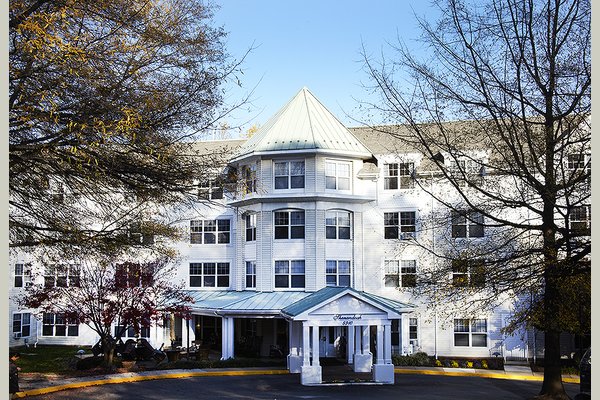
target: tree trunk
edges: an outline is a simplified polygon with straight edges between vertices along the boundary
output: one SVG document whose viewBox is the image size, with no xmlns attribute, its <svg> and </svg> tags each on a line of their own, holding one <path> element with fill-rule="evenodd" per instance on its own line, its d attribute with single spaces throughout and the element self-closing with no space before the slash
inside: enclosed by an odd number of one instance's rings
<svg viewBox="0 0 600 400">
<path fill-rule="evenodd" d="M 113 364 L 114 353 L 116 342 L 109 337 L 107 338 L 103 338 L 102 341 L 103 356 L 104 358 L 103 365 L 106 367 L 112 368 Z"/>
<path fill-rule="evenodd" d="M 545 345 L 544 368 L 544 378 L 540 394 L 534 399 L 570 399 L 566 393 L 562 381 L 560 351 L 560 332 L 552 330 L 545 331 Z"/>
</svg>

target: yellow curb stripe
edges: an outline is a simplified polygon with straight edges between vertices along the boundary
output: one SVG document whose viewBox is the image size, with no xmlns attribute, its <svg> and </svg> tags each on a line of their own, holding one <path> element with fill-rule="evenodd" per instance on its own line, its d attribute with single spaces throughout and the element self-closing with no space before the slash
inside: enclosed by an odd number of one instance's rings
<svg viewBox="0 0 600 400">
<path fill-rule="evenodd" d="M 99 385 L 124 383 L 164 379 L 172 379 L 207 376 L 240 376 L 263 375 L 272 375 L 289 374 L 289 370 L 235 370 L 231 371 L 203 371 L 153 375 L 145 375 L 106 379 L 89 381 L 85 381 L 53 386 L 14 393 L 16 397 L 20 398 L 24 397 L 50 393 L 68 389 L 73 389 Z"/>
<path fill-rule="evenodd" d="M 413 374 L 434 375 L 457 376 L 470 376 L 497 379 L 517 380 L 536 381 L 543 381 L 543 377 L 533 375 L 529 376 L 525 375 L 510 374 L 504 373 L 485 373 L 453 371 L 419 370 L 395 368 L 393 372 L 400 374 Z M 563 377 L 561 381 L 568 383 L 574 383 L 579 384 L 580 380 L 579 378 Z"/>
</svg>

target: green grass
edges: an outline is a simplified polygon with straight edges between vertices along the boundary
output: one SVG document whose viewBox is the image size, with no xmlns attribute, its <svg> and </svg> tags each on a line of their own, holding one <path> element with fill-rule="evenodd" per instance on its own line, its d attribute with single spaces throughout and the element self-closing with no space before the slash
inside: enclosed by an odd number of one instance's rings
<svg viewBox="0 0 600 400">
<path fill-rule="evenodd" d="M 21 372 L 26 373 L 35 372 L 46 373 L 67 374 L 75 371 L 75 365 L 78 359 L 77 352 L 81 349 L 85 350 L 87 354 L 91 354 L 91 350 L 89 346 L 85 347 L 75 346 L 49 346 L 39 345 L 35 348 L 30 346 L 29 348 L 24 347 L 15 348 L 11 348 L 9 352 L 20 352 L 20 357 L 16 364 L 21 368 Z"/>
</svg>

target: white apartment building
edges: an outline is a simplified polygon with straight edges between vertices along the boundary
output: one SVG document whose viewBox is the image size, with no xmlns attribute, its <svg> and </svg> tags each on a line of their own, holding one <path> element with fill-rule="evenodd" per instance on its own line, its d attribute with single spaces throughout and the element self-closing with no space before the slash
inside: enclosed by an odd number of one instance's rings
<svg viewBox="0 0 600 400">
<path fill-rule="evenodd" d="M 321 383 L 320 357 L 343 357 L 358 372 L 373 372 L 374 381 L 393 382 L 392 354 L 408 354 L 418 351 L 440 356 L 528 358 L 541 347 L 530 331 L 508 337 L 499 332 L 514 306 L 509 298 L 493 312 L 477 316 L 454 315 L 443 317 L 413 294 L 421 269 L 436 262 L 433 256 L 411 243 L 422 232 L 418 222 L 437 206 L 429 195 L 414 184 L 413 173 L 427 173 L 429 163 L 419 153 L 408 151 L 391 140 L 365 128 L 348 129 L 331 114 L 305 87 L 249 139 L 199 143 L 198 146 L 227 146 L 232 154 L 227 168 L 236 172 L 242 190 L 229 191 L 212 182 L 201 184 L 200 193 L 212 200 L 212 204 L 189 211 L 180 227 L 190 232 L 187 240 L 175 244 L 181 260 L 175 280 L 184 282 L 194 300 L 192 320 L 175 319 L 174 327 L 149 327 L 141 332 L 154 346 L 169 345 L 174 329 L 177 344 L 186 347 L 193 342 L 206 344 L 221 350 L 223 359 L 245 355 L 267 355 L 277 349 L 287 356 L 289 371 L 301 374 L 302 383 Z M 11 302 L 11 346 L 28 343 L 61 344 L 93 344 L 98 339 L 86 326 L 70 325 L 53 314 L 37 320 L 32 310 L 21 310 Z M 11 260 L 11 295 L 27 285 L 27 268 L 35 268 L 35 263 L 25 257 Z M 485 236 L 483 226 L 463 221 L 456 231 L 474 239 Z M 57 279 L 70 280 L 68 266 Z"/>
</svg>

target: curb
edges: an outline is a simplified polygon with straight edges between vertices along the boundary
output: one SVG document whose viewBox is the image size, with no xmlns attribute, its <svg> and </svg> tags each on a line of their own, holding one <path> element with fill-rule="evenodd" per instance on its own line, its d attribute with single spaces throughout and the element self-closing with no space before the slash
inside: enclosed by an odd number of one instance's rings
<svg viewBox="0 0 600 400">
<path fill-rule="evenodd" d="M 412 374 L 433 375 L 456 376 L 470 377 L 468 376 L 496 379 L 514 380 L 533 381 L 543 381 L 543 376 L 537 375 L 529 375 L 500 372 L 479 372 L 475 371 L 471 372 L 461 371 L 450 371 L 442 370 L 438 371 L 429 369 L 425 370 L 407 369 L 395 368 L 394 371 L 397 374 Z M 562 376 L 562 382 L 569 383 L 580 384 L 580 378 L 578 377 Z"/>
<path fill-rule="evenodd" d="M 158 374 L 150 375 L 141 375 L 109 378 L 94 380 L 76 382 L 23 391 L 14 394 L 13 398 L 21 398 L 25 397 L 51 393 L 68 389 L 74 389 L 100 385 L 125 383 L 163 379 L 175 379 L 206 376 L 241 376 L 264 375 L 272 375 L 289 374 L 288 370 L 236 370 L 232 371 L 202 371 Z"/>
<path fill-rule="evenodd" d="M 13 398 L 21 398 L 51 393 L 69 389 L 73 389 L 108 384 L 115 384 L 163 379 L 175 379 L 208 376 L 241 376 L 264 375 L 280 375 L 289 374 L 289 370 L 235 370 L 227 371 L 221 370 L 167 373 L 148 375 L 120 376 L 94 380 L 76 382 L 23 391 L 15 393 Z M 425 369 L 413 369 L 395 368 L 393 373 L 411 375 L 409 374 L 432 375 L 474 377 L 479 377 L 493 379 L 517 380 L 532 381 L 543 381 L 543 376 L 516 374 L 497 372 L 478 372 L 452 371 Z M 581 379 L 564 376 L 562 380 L 566 383 L 572 383 L 579 384 Z"/>
</svg>

